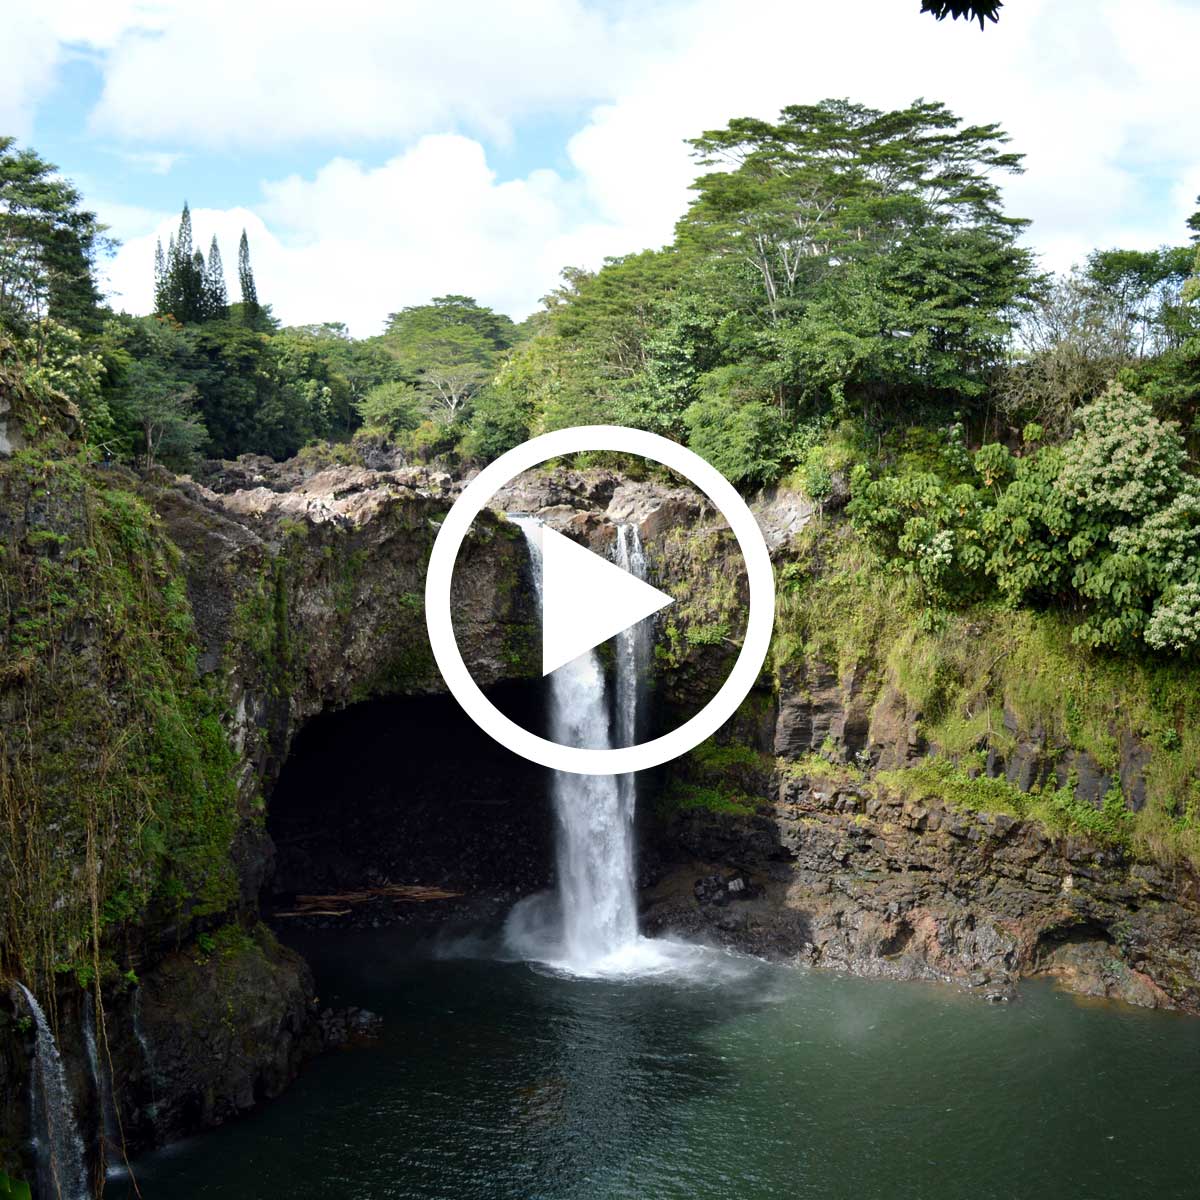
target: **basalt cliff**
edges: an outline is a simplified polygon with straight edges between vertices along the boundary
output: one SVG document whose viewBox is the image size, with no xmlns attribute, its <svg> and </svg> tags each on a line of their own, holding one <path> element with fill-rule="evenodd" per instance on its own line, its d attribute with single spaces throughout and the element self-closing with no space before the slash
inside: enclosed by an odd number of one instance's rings
<svg viewBox="0 0 1200 1200">
<path fill-rule="evenodd" d="M 346 1020 L 324 1010 L 302 958 L 280 944 L 269 923 L 306 896 L 375 890 L 367 906 L 318 918 L 388 920 L 404 915 L 389 886 L 442 888 L 447 908 L 423 907 L 422 918 L 493 913 L 549 878 L 548 811 L 539 773 L 472 733 L 440 681 L 424 634 L 423 575 L 433 537 L 465 480 L 381 457 L 208 464 L 192 478 L 140 475 L 29 446 L 0 459 L 0 532 L 6 650 L 0 672 L 3 832 L 0 976 L 38 995 L 60 1047 L 76 1122 L 96 1181 L 121 1154 L 224 1121 L 279 1093 L 309 1056 L 345 1034 Z M 951 628 L 921 629 L 839 517 L 837 488 L 822 510 L 789 490 L 753 498 L 781 589 L 775 644 L 757 687 L 717 738 L 643 781 L 639 827 L 644 927 L 713 939 L 757 954 L 860 973 L 959 982 L 999 1000 L 1026 974 L 1053 973 L 1074 991 L 1200 1013 L 1200 896 L 1190 860 L 1155 848 L 1151 815 L 1191 803 L 1199 783 L 1180 751 L 1190 712 L 1162 704 L 1158 677 L 1076 653 L 1044 621 L 970 616 Z M 658 628 L 652 695 L 654 721 L 666 728 L 704 705 L 730 669 L 744 620 L 746 587 L 732 535 L 704 498 L 683 485 L 608 469 L 555 467 L 517 480 L 476 523 L 458 559 L 454 605 L 456 636 L 478 682 L 504 708 L 537 720 L 536 619 L 523 540 L 503 512 L 532 512 L 599 552 L 610 547 L 621 522 L 639 526 L 656 583 L 677 598 Z M 30 1098 L 37 1029 L 18 989 L 0 994 L 0 1169 L 34 1179 Z"/>
</svg>

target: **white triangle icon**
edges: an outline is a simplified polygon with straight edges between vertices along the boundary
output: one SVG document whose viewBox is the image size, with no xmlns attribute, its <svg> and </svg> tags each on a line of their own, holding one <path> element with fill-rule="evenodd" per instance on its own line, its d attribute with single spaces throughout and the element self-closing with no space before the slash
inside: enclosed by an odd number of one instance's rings
<svg viewBox="0 0 1200 1200">
<path fill-rule="evenodd" d="M 561 534 L 543 525 L 539 530 L 542 548 L 542 663 L 544 676 L 673 602 L 673 598 Z"/>
</svg>

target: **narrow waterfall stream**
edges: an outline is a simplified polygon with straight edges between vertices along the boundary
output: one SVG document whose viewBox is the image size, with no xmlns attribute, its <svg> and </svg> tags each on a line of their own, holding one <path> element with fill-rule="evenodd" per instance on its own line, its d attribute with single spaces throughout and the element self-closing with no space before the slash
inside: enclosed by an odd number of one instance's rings
<svg viewBox="0 0 1200 1200">
<path fill-rule="evenodd" d="M 35 1132 L 38 1167 L 38 1195 L 59 1200 L 87 1200 L 92 1195 L 85 1173 L 85 1149 L 79 1130 L 61 1056 L 48 1020 L 33 994 L 19 981 L 16 985 L 23 995 L 35 1025 L 36 1047 L 33 1068 L 33 1128 Z"/>
</svg>

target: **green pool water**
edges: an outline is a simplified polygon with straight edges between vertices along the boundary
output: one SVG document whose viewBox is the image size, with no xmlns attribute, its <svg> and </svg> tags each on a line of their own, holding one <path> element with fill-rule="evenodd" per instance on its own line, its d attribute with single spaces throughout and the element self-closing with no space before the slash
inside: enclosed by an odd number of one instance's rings
<svg viewBox="0 0 1200 1200">
<path fill-rule="evenodd" d="M 1044 985 L 1026 986 L 1012 1004 L 993 1005 L 949 987 L 861 980 L 713 955 L 684 975 L 650 980 L 582 980 L 521 963 L 443 956 L 386 932 L 314 936 L 298 945 L 316 968 L 322 1002 L 366 1005 L 386 1018 L 384 1038 L 373 1047 L 331 1053 L 315 1061 L 283 1098 L 239 1123 L 145 1157 L 134 1167 L 145 1200 L 210 1197 L 291 1200 L 715 1198 L 1194 1197 L 1200 1195 L 1200 1020 L 1080 1001 Z M 126 1181 L 113 1180 L 107 1195 L 133 1195 Z"/>
</svg>

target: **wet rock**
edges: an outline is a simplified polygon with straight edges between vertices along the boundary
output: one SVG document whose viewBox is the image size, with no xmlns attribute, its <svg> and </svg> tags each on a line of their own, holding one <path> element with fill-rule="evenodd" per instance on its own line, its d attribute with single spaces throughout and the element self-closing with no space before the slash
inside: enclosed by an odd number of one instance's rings
<svg viewBox="0 0 1200 1200">
<path fill-rule="evenodd" d="M 143 976 L 140 989 L 140 1031 L 152 1066 L 156 1137 L 165 1139 L 221 1123 L 282 1092 L 294 1078 L 303 1060 L 317 1050 L 310 971 L 299 956 L 279 945 L 266 928 L 261 926 L 206 953 L 199 950 L 170 954 Z"/>
<path fill-rule="evenodd" d="M 344 1009 L 326 1009 L 321 1012 L 318 1021 L 324 1046 L 328 1048 L 339 1048 L 378 1040 L 382 1036 L 383 1018 L 368 1010 L 352 1006 Z"/>
</svg>

